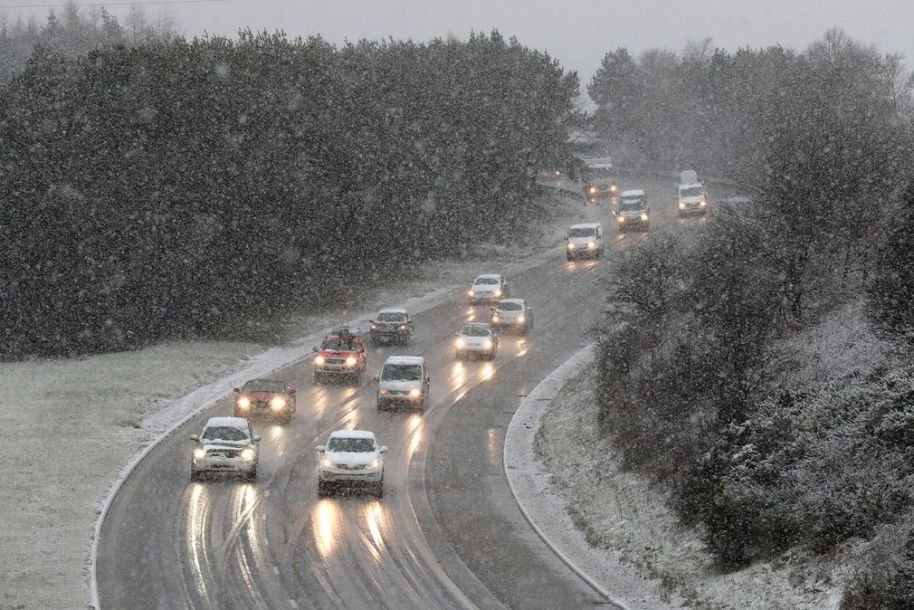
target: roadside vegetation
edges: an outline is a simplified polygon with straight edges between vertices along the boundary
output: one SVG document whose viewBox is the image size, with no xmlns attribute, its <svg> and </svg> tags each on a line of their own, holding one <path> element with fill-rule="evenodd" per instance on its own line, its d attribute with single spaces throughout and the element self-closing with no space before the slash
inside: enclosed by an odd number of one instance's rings
<svg viewBox="0 0 914 610">
<path fill-rule="evenodd" d="M 648 474 L 668 495 L 683 522 L 699 526 L 721 569 L 736 569 L 794 548 L 825 555 L 846 552 L 851 559 L 843 609 L 914 607 L 914 461 L 914 363 L 910 349 L 914 328 L 912 142 L 911 82 L 897 57 L 885 56 L 832 30 L 801 54 L 782 48 L 728 52 L 694 44 L 682 54 L 653 51 L 636 60 L 623 49 L 608 54 L 589 91 L 598 105 L 595 124 L 633 162 L 735 178 L 752 197 L 748 204 L 718 206 L 696 242 L 659 234 L 620 260 L 617 280 L 610 293 L 610 313 L 599 343 L 599 426 L 622 453 L 627 468 Z"/>
<path fill-rule="evenodd" d="M 437 258 L 458 256 L 479 242 L 509 241 L 523 229 L 546 219 L 535 197 L 535 171 L 567 157 L 567 134 L 576 117 L 572 101 L 578 90 L 577 75 L 565 72 L 553 58 L 493 32 L 459 40 L 358 42 L 336 47 L 319 38 L 289 39 L 283 35 L 245 31 L 236 38 L 176 38 L 132 46 L 114 43 L 74 58 L 39 45 L 22 71 L 0 87 L 0 228 L 4 299 L 0 309 L 0 359 L 113 351 L 147 345 L 163 338 L 207 333 L 255 307 L 263 313 L 309 303 L 322 305 L 343 286 L 377 283 L 401 270 Z"/>
</svg>

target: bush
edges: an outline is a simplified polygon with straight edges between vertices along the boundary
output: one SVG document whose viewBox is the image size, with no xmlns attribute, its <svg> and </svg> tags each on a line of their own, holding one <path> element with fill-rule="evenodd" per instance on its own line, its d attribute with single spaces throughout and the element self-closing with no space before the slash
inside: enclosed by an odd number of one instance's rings
<svg viewBox="0 0 914 610">
<path fill-rule="evenodd" d="M 905 610 L 914 607 L 914 515 L 907 513 L 896 523 L 881 526 L 861 557 L 857 561 L 857 567 L 846 589 L 840 605 L 840 610 Z"/>
</svg>

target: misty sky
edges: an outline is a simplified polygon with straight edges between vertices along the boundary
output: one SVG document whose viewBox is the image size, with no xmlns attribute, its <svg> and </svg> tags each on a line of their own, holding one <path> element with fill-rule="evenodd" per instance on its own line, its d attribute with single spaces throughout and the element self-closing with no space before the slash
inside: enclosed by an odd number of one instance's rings
<svg viewBox="0 0 914 610">
<path fill-rule="evenodd" d="M 831 27 L 841 27 L 859 41 L 876 44 L 884 52 L 904 53 L 909 67 L 914 65 L 914 1 L 910 0 L 538 0 L 334 0 L 219 0 L 168 5 L 165 9 L 187 37 L 204 32 L 233 35 L 240 27 L 282 29 L 293 35 L 319 34 L 333 42 L 390 36 L 420 40 L 449 35 L 464 37 L 472 30 L 487 32 L 496 27 L 506 36 L 516 35 L 525 45 L 547 50 L 567 67 L 578 71 L 586 85 L 606 51 L 622 45 L 635 52 L 658 46 L 680 50 L 687 41 L 711 37 L 716 45 L 731 49 L 745 45 L 756 47 L 779 43 L 801 50 Z M 0 10 L 11 17 L 34 15 L 44 18 L 48 9 L 2 9 L 13 4 L 59 4 L 61 0 L 0 0 Z M 147 11 L 154 18 L 163 7 L 150 4 Z M 111 12 L 123 16 L 125 9 L 112 6 Z"/>
</svg>

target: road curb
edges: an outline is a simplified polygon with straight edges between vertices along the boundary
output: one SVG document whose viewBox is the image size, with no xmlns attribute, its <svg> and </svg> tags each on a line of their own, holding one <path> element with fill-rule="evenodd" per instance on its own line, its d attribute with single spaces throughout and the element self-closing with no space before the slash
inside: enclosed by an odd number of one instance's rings
<svg viewBox="0 0 914 610">
<path fill-rule="evenodd" d="M 595 354 L 595 345 L 591 344 L 578 352 L 553 371 L 528 394 L 511 419 L 505 436 L 503 458 L 504 469 L 511 493 L 525 519 L 536 533 L 558 558 L 602 597 L 624 610 L 632 610 L 627 602 L 612 594 L 582 569 L 550 539 L 537 523 L 542 521 L 543 508 L 536 487 L 533 483 L 535 478 L 541 480 L 548 475 L 534 452 L 534 438 L 545 410 L 556 397 L 568 380 L 580 373 L 593 359 Z"/>
</svg>

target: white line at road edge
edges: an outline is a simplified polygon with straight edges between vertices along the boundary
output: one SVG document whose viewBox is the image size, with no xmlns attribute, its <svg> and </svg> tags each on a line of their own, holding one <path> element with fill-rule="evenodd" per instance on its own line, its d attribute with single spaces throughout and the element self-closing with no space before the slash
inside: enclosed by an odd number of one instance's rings
<svg viewBox="0 0 914 610">
<path fill-rule="evenodd" d="M 552 372 L 529 393 L 513 415 L 506 433 L 503 455 L 504 469 L 512 495 L 525 519 L 536 533 L 558 558 L 600 595 L 624 610 L 631 610 L 627 602 L 610 593 L 582 569 L 545 534 L 537 524 L 537 520 L 542 520 L 544 510 L 538 487 L 532 483 L 535 478 L 542 479 L 547 475 L 534 453 L 534 439 L 544 412 L 568 380 L 583 370 L 594 358 L 595 346 L 591 344 L 577 353 Z"/>
<path fill-rule="evenodd" d="M 230 394 L 230 388 L 240 386 L 248 379 L 261 376 L 308 358 L 312 355 L 311 347 L 322 340 L 327 333 L 339 323 L 317 333 L 297 339 L 288 345 L 270 349 L 253 358 L 249 365 L 238 371 L 201 387 L 178 399 L 170 406 L 144 420 L 144 426 L 155 428 L 165 426 L 164 431 L 139 452 L 124 466 L 112 485 L 99 510 L 90 549 L 88 570 L 90 607 L 100 610 L 97 575 L 98 547 L 102 525 L 115 498 L 125 482 L 143 459 L 156 447 L 194 417 Z M 463 286 L 448 286 L 419 297 L 411 298 L 401 305 L 387 306 L 407 309 L 413 315 L 417 314 L 462 297 Z M 550 248 L 536 255 L 530 256 L 521 263 L 507 266 L 506 274 L 517 274 L 536 267 L 561 254 L 565 250 L 561 246 Z M 347 324 L 354 327 L 366 326 L 376 311 L 365 314 Z"/>
</svg>

